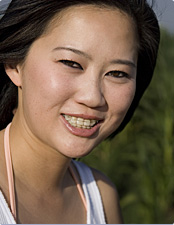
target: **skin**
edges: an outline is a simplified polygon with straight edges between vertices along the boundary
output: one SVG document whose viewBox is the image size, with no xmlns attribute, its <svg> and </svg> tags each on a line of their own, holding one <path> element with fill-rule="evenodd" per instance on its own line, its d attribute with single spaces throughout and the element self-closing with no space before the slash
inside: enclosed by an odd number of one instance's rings
<svg viewBox="0 0 174 225">
<path fill-rule="evenodd" d="M 42 37 L 33 43 L 24 62 L 16 66 L 6 64 L 6 71 L 11 80 L 19 87 L 19 104 L 13 120 L 10 132 L 10 142 L 15 178 L 15 187 L 17 198 L 18 223 L 86 223 L 86 213 L 73 179 L 68 169 L 71 158 L 78 158 L 89 154 L 92 149 L 113 132 L 121 123 L 134 97 L 136 84 L 137 46 L 136 33 L 132 19 L 119 11 L 111 9 L 102 9 L 92 6 L 76 6 L 66 10 L 54 19 Z M 118 196 L 115 187 L 105 176 L 96 170 L 92 169 L 102 196 L 107 223 L 122 223 L 119 207 Z M 75 136 L 62 120 L 62 114 L 79 115 L 86 118 L 96 117 L 102 119 L 95 132 L 87 137 L 83 137 L 83 131 Z M 8 185 L 6 180 L 5 163 L 1 163 L 0 170 L 2 179 L 0 184 L 8 202 Z M 0 146 L 3 146 L 3 131 L 0 131 Z M 1 148 L 0 160 L 4 162 L 4 152 Z M 61 60 L 68 60 L 76 63 L 66 62 Z"/>
</svg>

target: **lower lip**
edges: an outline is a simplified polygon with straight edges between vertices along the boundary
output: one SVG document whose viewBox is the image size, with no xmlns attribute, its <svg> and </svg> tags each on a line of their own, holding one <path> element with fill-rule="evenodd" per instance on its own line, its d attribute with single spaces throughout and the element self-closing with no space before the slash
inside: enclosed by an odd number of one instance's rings
<svg viewBox="0 0 174 225">
<path fill-rule="evenodd" d="M 64 124 L 67 130 L 74 135 L 82 137 L 90 137 L 96 133 L 99 129 L 101 125 L 101 123 L 96 124 L 95 126 L 90 129 L 86 129 L 75 127 L 74 127 L 67 122 L 63 116 L 61 116 L 62 121 Z"/>
</svg>

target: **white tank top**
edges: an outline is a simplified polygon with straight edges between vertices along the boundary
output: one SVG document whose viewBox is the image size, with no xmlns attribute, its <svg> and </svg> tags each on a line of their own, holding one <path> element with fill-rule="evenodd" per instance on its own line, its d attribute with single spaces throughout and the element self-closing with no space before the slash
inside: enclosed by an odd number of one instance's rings
<svg viewBox="0 0 174 225">
<path fill-rule="evenodd" d="M 106 224 L 103 207 L 101 196 L 98 188 L 92 173 L 91 169 L 83 163 L 82 162 L 72 161 L 75 165 L 80 176 L 81 182 L 82 182 L 82 186 L 87 204 L 87 224 Z M 16 222 L 5 199 L 1 191 L 0 192 L 0 224 L 16 224 Z"/>
<path fill-rule="evenodd" d="M 77 169 L 80 176 L 81 181 L 87 204 L 87 224 L 106 224 L 103 207 L 103 205 L 100 193 L 97 185 L 93 175 L 91 169 L 83 163 L 81 162 L 73 161 Z"/>
</svg>

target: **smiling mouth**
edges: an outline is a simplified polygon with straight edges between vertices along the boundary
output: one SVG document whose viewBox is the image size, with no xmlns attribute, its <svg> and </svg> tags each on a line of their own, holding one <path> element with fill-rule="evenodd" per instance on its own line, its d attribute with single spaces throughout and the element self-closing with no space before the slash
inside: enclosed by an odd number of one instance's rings
<svg viewBox="0 0 174 225">
<path fill-rule="evenodd" d="M 84 129 L 90 129 L 99 123 L 99 120 L 89 119 L 84 119 L 80 117 L 76 117 L 68 115 L 63 114 L 63 116 L 65 119 L 71 126 Z"/>
</svg>

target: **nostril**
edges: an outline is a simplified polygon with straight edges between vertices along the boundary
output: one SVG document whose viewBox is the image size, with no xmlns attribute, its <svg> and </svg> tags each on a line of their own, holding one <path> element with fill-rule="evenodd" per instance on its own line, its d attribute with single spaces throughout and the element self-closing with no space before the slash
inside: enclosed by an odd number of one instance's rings
<svg viewBox="0 0 174 225">
<path fill-rule="evenodd" d="M 104 94 L 102 92 L 101 88 L 97 87 L 95 86 L 97 85 L 93 85 L 90 83 L 89 82 L 87 86 L 87 84 L 82 86 L 80 91 L 79 92 L 76 96 L 77 97 L 76 100 L 78 103 L 86 105 L 86 106 L 94 108 L 104 106 L 106 103 L 104 96 Z"/>
</svg>

